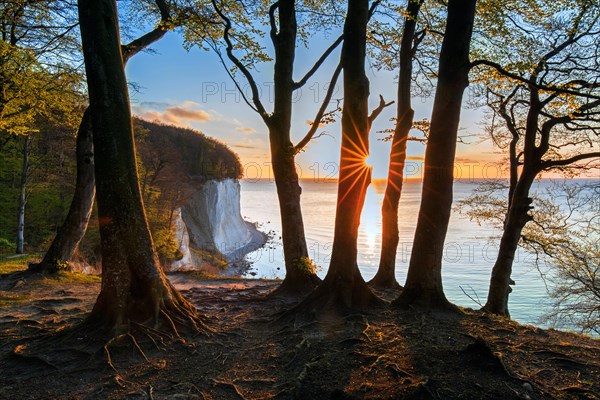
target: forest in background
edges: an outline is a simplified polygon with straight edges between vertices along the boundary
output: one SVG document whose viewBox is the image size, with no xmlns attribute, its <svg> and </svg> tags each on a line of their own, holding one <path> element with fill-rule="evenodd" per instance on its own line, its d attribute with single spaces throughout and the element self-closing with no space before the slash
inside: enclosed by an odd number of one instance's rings
<svg viewBox="0 0 600 400">
<path fill-rule="evenodd" d="M 0 254 L 9 255 L 15 253 L 18 220 L 19 198 L 23 168 L 23 152 L 26 141 L 30 140 L 30 164 L 27 171 L 25 217 L 25 253 L 38 253 L 46 250 L 63 222 L 71 202 L 74 186 L 76 169 L 75 148 L 75 130 L 71 126 L 48 123 L 36 125 L 37 132 L 29 138 L 17 137 L 7 141 L 0 152 Z M 172 230 L 172 214 L 182 203 L 191 188 L 200 188 L 205 180 L 221 180 L 227 178 L 240 179 L 243 173 L 239 158 L 225 145 L 196 131 L 137 119 L 134 123 L 140 180 L 149 225 L 161 260 L 167 262 L 177 258 L 178 246 Z M 92 218 L 85 236 L 80 244 L 76 259 L 92 265 L 99 271 L 100 246 L 97 219 Z"/>
</svg>

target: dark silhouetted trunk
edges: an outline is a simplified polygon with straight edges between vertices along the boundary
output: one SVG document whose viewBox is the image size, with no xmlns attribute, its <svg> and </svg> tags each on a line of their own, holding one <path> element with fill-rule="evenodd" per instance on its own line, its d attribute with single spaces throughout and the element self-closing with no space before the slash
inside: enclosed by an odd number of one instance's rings
<svg viewBox="0 0 600 400">
<path fill-rule="evenodd" d="M 509 317 L 508 300 L 512 290 L 510 286 L 515 283 L 511 278 L 512 268 L 523 228 L 532 218 L 529 214 L 532 201 L 529 197 L 529 193 L 536 176 L 542 169 L 541 158 L 547 149 L 541 149 L 536 144 L 536 139 L 539 130 L 538 125 L 543 107 L 540 101 L 537 88 L 529 86 L 529 107 L 527 115 L 524 137 L 523 160 L 523 165 L 520 175 L 518 170 L 519 162 L 516 147 L 519 136 L 514 135 L 510 145 L 510 179 L 508 209 L 505 220 L 498 255 L 492 271 L 487 301 L 482 310 Z M 545 132 L 542 128 L 542 137 Z M 544 134 L 549 135 L 549 130 Z"/>
<path fill-rule="evenodd" d="M 286 276 L 280 287 L 274 294 L 286 294 L 295 295 L 310 292 L 321 280 L 311 271 L 305 267 L 309 261 L 300 202 L 301 190 L 295 164 L 295 155 L 294 146 L 290 138 L 292 110 L 292 101 L 294 88 L 293 74 L 296 40 L 296 27 L 295 4 L 294 0 L 280 0 L 278 5 L 279 31 L 272 39 L 275 47 L 274 88 L 274 112 L 268 119 L 269 133 L 272 163 L 280 208 L 282 227 L 282 238 L 286 272 Z"/>
<path fill-rule="evenodd" d="M 410 1 L 407 6 L 400 51 L 397 114 L 397 119 L 392 140 L 387 184 L 382 207 L 382 244 L 379 267 L 376 274 L 369 284 L 379 289 L 396 288 L 400 287 L 395 277 L 395 267 L 396 255 L 399 237 L 398 209 L 403 183 L 403 174 L 406 158 L 406 149 L 408 136 L 412 126 L 414 114 L 411 104 L 411 92 L 413 45 L 418 14 L 423 0 Z"/>
<path fill-rule="evenodd" d="M 20 191 L 17 214 L 17 231 L 16 250 L 16 254 L 23 254 L 24 250 L 24 238 L 25 220 L 26 194 L 29 170 L 30 162 L 31 135 L 27 135 L 24 139 L 23 150 L 23 157 L 20 187 Z"/>
<path fill-rule="evenodd" d="M 487 300 L 484 310 L 493 313 L 509 317 L 508 302 L 509 295 L 512 290 L 510 285 L 515 283 L 511 278 L 512 267 L 521 237 L 521 233 L 526 224 L 532 219 L 528 212 L 531 207 L 531 198 L 529 198 L 529 191 L 537 173 L 529 170 L 522 173 L 518 182 L 514 189 L 510 207 L 506 219 L 503 233 L 500 244 L 498 256 L 493 268 Z"/>
<path fill-rule="evenodd" d="M 453 197 L 453 169 L 463 93 L 468 84 L 469 60 L 469 51 L 475 12 L 476 0 L 449 0 L 448 5 L 447 25 L 441 48 L 438 79 L 424 164 L 425 168 L 421 202 L 411 256 L 406 284 L 400 296 L 394 303 L 403 306 L 412 305 L 436 308 L 449 307 L 448 302 L 443 291 L 441 271 L 442 265 L 443 247 L 450 217 Z"/>
<path fill-rule="evenodd" d="M 344 27 L 345 38 L 342 49 L 341 62 L 344 72 L 344 100 L 342 116 L 342 139 L 334 237 L 330 266 L 324 281 L 311 295 L 298 306 L 300 310 L 311 312 L 318 308 L 334 307 L 346 310 L 355 308 L 359 309 L 382 303 L 364 282 L 357 265 L 357 243 L 360 218 L 366 195 L 367 188 L 371 180 L 371 169 L 366 165 L 365 161 L 369 153 L 369 121 L 368 108 L 369 82 L 365 73 L 366 32 L 369 6 L 367 0 L 349 0 L 347 15 Z"/>
<path fill-rule="evenodd" d="M 92 311 L 89 321 L 110 329 L 128 329 L 130 321 L 157 325 L 161 323 L 173 329 L 180 324 L 197 327 L 197 310 L 171 286 L 160 267 L 145 216 L 137 173 L 131 116 L 119 37 L 116 0 L 78 0 L 82 44 L 87 77 L 94 146 L 94 155 L 97 199 L 103 269 L 101 291 Z"/>
<path fill-rule="evenodd" d="M 68 213 L 64 221 L 42 261 L 33 268 L 36 270 L 55 271 L 63 267 L 63 265 L 71 259 L 79 243 L 85 234 L 92 211 L 95 193 L 93 139 L 89 107 L 84 113 L 77 133 L 76 146 L 77 173 L 75 191 Z"/>
<path fill-rule="evenodd" d="M 68 214 L 65 219 L 43 259 L 39 264 L 32 265 L 34 271 L 56 272 L 58 266 L 70 261 L 78 245 L 85 235 L 94 204 L 95 190 L 93 155 L 93 139 L 88 108 L 86 110 L 79 125 L 76 148 L 77 176 L 75 190 Z M 163 37 L 167 31 L 165 27 L 160 26 L 121 47 L 124 65 L 133 56 Z M 170 19 L 168 4 L 163 0 L 156 0 L 155 2 L 160 12 L 163 23 Z"/>
</svg>

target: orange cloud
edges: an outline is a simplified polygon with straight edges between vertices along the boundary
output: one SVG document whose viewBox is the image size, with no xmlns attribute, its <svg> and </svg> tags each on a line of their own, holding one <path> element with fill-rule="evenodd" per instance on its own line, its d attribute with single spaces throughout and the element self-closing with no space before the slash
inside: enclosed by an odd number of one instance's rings
<svg viewBox="0 0 600 400">
<path fill-rule="evenodd" d="M 194 110 L 188 109 L 178 106 L 173 106 L 166 109 L 165 110 L 164 114 L 187 120 L 190 120 L 204 122 L 208 121 L 212 118 L 208 112 L 201 110 Z"/>
<path fill-rule="evenodd" d="M 211 114 L 207 111 L 195 109 L 200 105 L 196 103 L 187 101 L 180 105 L 173 105 L 162 103 L 142 103 L 141 106 L 136 107 L 132 107 L 132 111 L 140 118 L 151 121 L 157 121 L 169 124 L 185 127 L 190 127 L 189 121 L 204 122 L 210 121 L 213 119 Z M 144 106 L 149 106 L 148 109 Z"/>
<path fill-rule="evenodd" d="M 235 129 L 238 133 L 239 132 L 246 134 L 251 134 L 256 132 L 256 130 L 250 127 L 239 127 Z"/>
</svg>

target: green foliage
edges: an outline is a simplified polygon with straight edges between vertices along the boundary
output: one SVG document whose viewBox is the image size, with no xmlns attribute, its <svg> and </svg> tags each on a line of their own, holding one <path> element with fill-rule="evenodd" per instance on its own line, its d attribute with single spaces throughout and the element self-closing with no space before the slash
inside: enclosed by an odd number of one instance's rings
<svg viewBox="0 0 600 400">
<path fill-rule="evenodd" d="M 15 243 L 5 238 L 1 237 L 0 238 L 0 254 L 12 252 L 16 247 Z"/>
<path fill-rule="evenodd" d="M 140 120 L 136 120 L 135 125 L 140 157 L 148 169 L 166 167 L 178 174 L 187 174 L 202 181 L 214 179 L 241 178 L 243 174 L 242 166 L 237 154 L 230 150 L 228 146 L 195 130 L 183 128 Z"/>
<path fill-rule="evenodd" d="M 74 130 L 71 126 L 54 123 L 50 121 L 38 119 L 34 126 L 40 132 L 32 137 L 30 157 L 31 160 L 27 183 L 27 200 L 25 212 L 25 240 L 30 249 L 41 249 L 62 223 L 70 202 L 74 186 L 75 162 L 74 157 L 75 149 Z M 19 137 L 13 137 L 4 147 L 0 148 L 0 236 L 12 240 L 16 239 L 18 198 L 20 190 L 23 139 Z"/>
<path fill-rule="evenodd" d="M 169 263 L 180 259 L 184 256 L 179 250 L 179 245 L 175 238 L 173 230 L 169 228 L 163 228 L 153 233 L 154 242 L 156 250 L 158 254 L 160 260 L 164 263 Z"/>
<path fill-rule="evenodd" d="M 321 267 L 317 265 L 313 262 L 313 260 L 308 257 L 301 257 L 297 262 L 297 268 L 302 272 L 307 275 L 311 275 L 315 274 L 321 270 Z"/>
<path fill-rule="evenodd" d="M 50 275 L 44 278 L 40 283 L 47 285 L 54 285 L 62 283 L 101 283 L 101 277 L 99 276 L 86 274 L 75 272 L 62 271 L 58 271 L 58 273 Z"/>
<path fill-rule="evenodd" d="M 30 255 L 10 256 L 0 256 L 0 274 L 6 274 L 18 271 L 22 271 L 27 269 L 30 263 L 36 262 L 40 261 L 40 254 L 28 254 Z M 12 248 L 12 249 L 14 253 L 14 248 Z"/>
</svg>

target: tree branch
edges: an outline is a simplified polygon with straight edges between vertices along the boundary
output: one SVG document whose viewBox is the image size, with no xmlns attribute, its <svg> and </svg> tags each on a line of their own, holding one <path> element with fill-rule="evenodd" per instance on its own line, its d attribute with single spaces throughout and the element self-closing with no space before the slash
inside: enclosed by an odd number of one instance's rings
<svg viewBox="0 0 600 400">
<path fill-rule="evenodd" d="M 271 5 L 269 9 L 268 16 L 269 14 L 270 32 L 270 36 L 272 41 L 274 45 L 277 45 L 278 38 L 277 35 L 277 27 L 275 15 L 275 12 L 279 6 L 279 1 L 277 1 Z"/>
<path fill-rule="evenodd" d="M 395 101 L 393 101 L 386 103 L 382 95 L 379 95 L 380 100 L 379 104 L 372 112 L 368 117 L 369 125 L 370 126 L 385 108 L 395 103 Z"/>
<path fill-rule="evenodd" d="M 492 68 L 501 74 L 507 77 L 526 84 L 530 85 L 536 89 L 545 91 L 565 94 L 569 94 L 582 97 L 594 99 L 600 99 L 600 95 L 597 95 L 589 93 L 585 93 L 575 90 L 553 86 L 547 86 L 523 77 L 517 74 L 510 72 L 502 67 L 500 64 L 487 60 L 476 60 L 471 63 L 471 69 L 480 66 L 487 66 Z"/>
<path fill-rule="evenodd" d="M 165 0 L 155 0 L 156 5 L 158 8 L 161 16 L 161 20 L 156 28 L 140 37 L 121 47 L 123 59 L 123 63 L 126 64 L 130 58 L 146 48 L 160 39 L 170 30 L 168 23 L 171 18 L 170 10 Z"/>
<path fill-rule="evenodd" d="M 257 84 L 249 70 L 233 53 L 233 45 L 230 38 L 229 33 L 232 27 L 231 21 L 221 10 L 217 5 L 216 0 L 211 0 L 211 1 L 216 12 L 225 24 L 223 35 L 223 37 L 226 43 L 226 52 L 228 57 L 242 73 L 250 86 L 252 94 L 252 101 L 257 111 L 266 123 L 271 123 L 268 114 L 261 101 Z"/>
<path fill-rule="evenodd" d="M 580 161 L 593 158 L 600 158 L 600 152 L 594 152 L 590 153 L 580 154 L 566 159 L 558 160 L 546 160 L 541 163 L 542 170 L 546 170 L 550 169 L 569 165 L 574 163 Z"/>
<path fill-rule="evenodd" d="M 316 62 L 313 66 L 305 75 L 301 80 L 293 84 L 293 89 L 296 90 L 304 86 L 307 82 L 321 66 L 328 57 L 342 42 L 344 36 L 340 35 L 336 40 L 321 56 Z"/>
<path fill-rule="evenodd" d="M 294 147 L 296 153 L 300 152 L 313 138 L 317 130 L 324 115 L 328 105 L 332 97 L 337 81 L 342 70 L 341 62 L 336 68 L 333 74 L 327 91 L 325 97 L 309 130 L 302 140 Z"/>
</svg>

